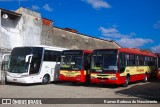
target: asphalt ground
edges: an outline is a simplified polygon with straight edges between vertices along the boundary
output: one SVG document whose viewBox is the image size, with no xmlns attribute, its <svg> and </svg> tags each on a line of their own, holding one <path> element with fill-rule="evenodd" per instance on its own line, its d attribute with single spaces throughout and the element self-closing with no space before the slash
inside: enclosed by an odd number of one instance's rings
<svg viewBox="0 0 160 107">
<path fill-rule="evenodd" d="M 118 99 L 122 99 L 124 98 L 126 100 L 134 98 L 148 100 L 152 100 L 155 98 L 160 98 L 160 81 L 156 80 L 152 80 L 146 83 L 140 81 L 132 83 L 127 87 L 125 87 L 118 85 L 107 85 L 99 84 L 101 85 L 91 84 L 73 84 L 69 82 L 54 82 L 46 85 L 38 84 L 30 84 L 28 85 L 11 83 L 7 85 L 0 85 L 0 98 L 14 98 L 12 99 L 21 98 L 56 98 L 53 100 L 60 98 L 60 99 L 65 98 L 63 103 L 58 104 L 52 104 L 34 105 L 22 105 L 28 107 L 33 106 L 41 107 L 46 106 L 52 106 L 57 107 L 62 106 L 73 107 L 71 106 L 82 107 L 93 107 L 102 106 L 113 107 L 117 106 L 120 107 L 131 106 L 136 107 L 134 106 L 143 107 L 160 107 L 160 104 L 80 104 L 82 103 L 78 104 L 73 100 L 73 104 L 66 104 L 67 100 L 71 98 L 71 99 L 80 98 L 80 100 L 83 100 L 85 98 L 93 98 L 93 100 L 101 100 L 97 98 L 103 98 L 108 100 L 108 98 Z M 21 105 L 0 105 L 0 107 L 6 107 L 10 106 L 12 107 L 16 107 L 23 106 Z M 94 101 L 90 102 L 93 103 L 93 102 Z"/>
</svg>

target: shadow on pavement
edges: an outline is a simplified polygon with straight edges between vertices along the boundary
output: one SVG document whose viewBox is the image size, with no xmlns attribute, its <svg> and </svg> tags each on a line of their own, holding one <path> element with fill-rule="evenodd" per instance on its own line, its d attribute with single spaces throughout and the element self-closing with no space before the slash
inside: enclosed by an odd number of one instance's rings
<svg viewBox="0 0 160 107">
<path fill-rule="evenodd" d="M 156 98 L 160 99 L 160 81 L 156 80 L 150 80 L 150 82 L 143 84 L 138 84 L 136 85 L 135 83 L 135 85 L 128 88 L 123 89 L 115 92 L 117 94 L 121 95 L 121 96 L 125 95 L 125 96 L 127 95 L 129 97 L 136 97 L 145 99 L 149 99 Z"/>
<path fill-rule="evenodd" d="M 64 82 L 60 81 L 62 82 L 53 82 L 53 84 L 58 85 L 69 86 L 73 86 L 77 87 L 81 86 L 85 87 L 98 88 L 117 88 L 120 86 L 118 85 L 112 85 L 102 84 L 98 84 L 84 83 L 80 83 L 68 82 Z"/>
</svg>

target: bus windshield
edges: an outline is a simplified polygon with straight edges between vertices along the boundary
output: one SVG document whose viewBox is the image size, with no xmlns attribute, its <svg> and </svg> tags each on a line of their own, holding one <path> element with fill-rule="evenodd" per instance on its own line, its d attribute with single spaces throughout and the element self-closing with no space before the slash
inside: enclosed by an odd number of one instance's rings
<svg viewBox="0 0 160 107">
<path fill-rule="evenodd" d="M 118 69 L 117 64 L 117 51 L 116 53 L 108 52 L 105 50 L 105 52 L 101 51 L 104 53 L 98 53 L 98 52 L 95 54 L 93 54 L 92 61 L 92 68 L 90 69 L 97 70 L 110 71 L 114 71 Z"/>
<path fill-rule="evenodd" d="M 31 54 L 32 50 L 31 48 L 14 48 L 16 49 L 12 49 L 14 50 L 12 51 L 10 59 L 8 65 L 8 72 L 15 73 L 27 73 L 28 71 L 29 63 L 28 63 L 24 60 L 26 59 L 26 55 L 27 55 Z"/>
<path fill-rule="evenodd" d="M 28 69 L 29 63 L 26 63 L 25 60 L 26 56 L 11 56 L 10 59 L 9 63 L 9 67 L 8 72 L 15 73 L 27 73 Z"/>
<path fill-rule="evenodd" d="M 82 55 L 63 55 L 61 59 L 61 69 L 67 70 L 65 69 L 77 70 L 81 70 L 82 68 Z"/>
</svg>

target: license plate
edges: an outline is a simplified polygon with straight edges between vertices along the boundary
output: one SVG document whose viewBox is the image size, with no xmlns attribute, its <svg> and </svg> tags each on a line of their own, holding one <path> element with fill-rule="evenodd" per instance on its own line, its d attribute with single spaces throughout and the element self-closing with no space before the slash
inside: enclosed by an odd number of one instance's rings
<svg viewBox="0 0 160 107">
<path fill-rule="evenodd" d="M 101 82 L 105 82 L 105 80 L 100 80 Z"/>
<path fill-rule="evenodd" d="M 17 81 L 17 79 L 13 79 L 13 81 Z"/>
</svg>

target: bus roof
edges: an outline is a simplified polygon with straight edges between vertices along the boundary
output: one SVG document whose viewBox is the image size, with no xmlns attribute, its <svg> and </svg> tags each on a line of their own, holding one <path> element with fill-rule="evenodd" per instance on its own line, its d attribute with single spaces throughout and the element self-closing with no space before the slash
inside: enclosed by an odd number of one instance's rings
<svg viewBox="0 0 160 107">
<path fill-rule="evenodd" d="M 83 52 L 88 53 L 92 53 L 92 51 L 90 50 L 83 50 Z"/>
<path fill-rule="evenodd" d="M 40 45 L 36 45 L 34 46 L 27 46 L 15 47 L 16 48 L 31 47 L 39 47 L 43 48 L 47 50 L 55 50 L 59 51 L 68 50 L 67 48 L 56 47 L 52 46 Z"/>
<path fill-rule="evenodd" d="M 142 50 L 137 48 L 119 48 L 119 50 L 118 48 L 119 52 L 129 53 L 132 54 L 136 54 L 143 55 L 156 57 L 156 55 L 152 52 L 151 51 L 146 49 Z"/>
<path fill-rule="evenodd" d="M 120 52 L 128 53 L 132 54 L 136 54 L 141 55 L 150 56 L 157 57 L 156 54 L 155 54 L 149 50 L 143 49 L 145 50 L 143 50 L 136 48 L 110 48 L 106 49 L 95 49 L 98 50 L 110 50 L 114 49 L 119 51 Z"/>
<path fill-rule="evenodd" d="M 83 51 L 84 53 L 88 53 L 92 54 L 92 50 L 77 50 L 71 49 L 73 50 L 63 50 L 66 51 Z"/>
</svg>

